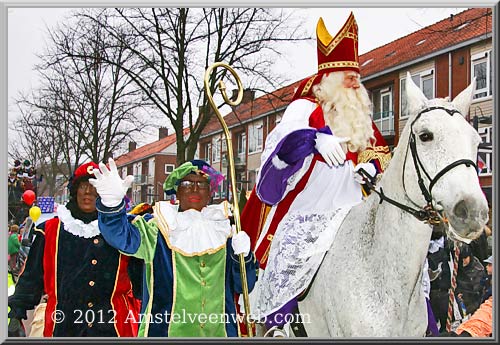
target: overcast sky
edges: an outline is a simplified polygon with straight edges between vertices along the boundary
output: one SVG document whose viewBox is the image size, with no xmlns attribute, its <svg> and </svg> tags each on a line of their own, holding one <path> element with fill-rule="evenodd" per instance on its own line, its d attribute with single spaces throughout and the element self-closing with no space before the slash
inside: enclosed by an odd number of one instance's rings
<svg viewBox="0 0 500 345">
<path fill-rule="evenodd" d="M 465 8 L 450 8 L 303 8 L 297 9 L 307 21 L 307 29 L 313 38 L 318 18 L 322 16 L 331 34 L 335 35 L 344 23 L 352 10 L 354 14 L 359 27 L 359 50 L 362 54 L 445 18 L 465 10 Z M 46 27 L 51 27 L 64 18 L 71 9 L 65 8 L 8 8 L 8 83 L 9 121 L 17 116 L 17 110 L 12 101 L 20 92 L 27 92 L 33 87 L 37 85 L 37 77 L 33 69 L 34 65 L 38 62 L 36 55 L 42 52 L 46 42 Z M 277 71 L 281 72 L 285 71 L 293 82 L 317 72 L 316 42 L 304 43 L 291 44 L 286 47 L 287 54 L 277 66 Z"/>
</svg>

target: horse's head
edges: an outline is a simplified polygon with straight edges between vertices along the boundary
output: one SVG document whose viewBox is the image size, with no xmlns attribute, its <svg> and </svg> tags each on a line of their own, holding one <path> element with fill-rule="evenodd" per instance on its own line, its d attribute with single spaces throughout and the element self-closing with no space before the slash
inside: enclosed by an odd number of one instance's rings
<svg viewBox="0 0 500 345">
<path fill-rule="evenodd" d="M 406 82 L 407 102 L 410 116 L 401 137 L 400 144 L 406 150 L 402 153 L 404 162 L 403 170 L 404 185 L 408 197 L 421 206 L 427 203 L 431 199 L 436 209 L 442 209 L 451 226 L 449 236 L 466 241 L 477 238 L 488 220 L 488 207 L 486 198 L 480 186 L 475 163 L 477 159 L 477 151 L 481 138 L 474 128 L 466 121 L 465 117 L 468 113 L 475 84 L 475 80 L 452 101 L 445 99 L 436 99 L 428 100 L 422 92 L 414 83 L 408 72 Z M 419 174 L 423 182 L 418 184 Z"/>
</svg>

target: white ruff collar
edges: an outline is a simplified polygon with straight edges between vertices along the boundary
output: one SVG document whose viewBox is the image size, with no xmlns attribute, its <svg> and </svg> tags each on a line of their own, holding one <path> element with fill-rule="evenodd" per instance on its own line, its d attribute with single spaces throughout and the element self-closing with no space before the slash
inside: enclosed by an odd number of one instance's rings
<svg viewBox="0 0 500 345">
<path fill-rule="evenodd" d="M 81 220 L 73 218 L 70 211 L 63 205 L 58 205 L 57 210 L 57 215 L 61 221 L 64 225 L 64 230 L 74 235 L 85 238 L 91 238 L 96 236 L 100 234 L 100 232 L 97 219 L 88 224 L 86 224 Z"/>
<path fill-rule="evenodd" d="M 428 251 L 431 253 L 433 253 L 437 252 L 440 248 L 444 248 L 444 236 L 443 236 L 438 239 L 434 240 L 431 240 L 430 242 Z"/>
<path fill-rule="evenodd" d="M 172 248 L 191 255 L 196 254 L 201 255 L 208 251 L 218 250 L 225 245 L 228 238 L 231 234 L 231 228 L 229 220 L 226 216 L 224 204 L 210 205 L 199 211 L 192 209 L 182 212 L 178 212 L 178 205 L 173 205 L 168 202 L 159 202 L 159 215 L 155 214 L 155 217 L 159 217 L 165 221 L 168 225 L 168 240 Z"/>
</svg>

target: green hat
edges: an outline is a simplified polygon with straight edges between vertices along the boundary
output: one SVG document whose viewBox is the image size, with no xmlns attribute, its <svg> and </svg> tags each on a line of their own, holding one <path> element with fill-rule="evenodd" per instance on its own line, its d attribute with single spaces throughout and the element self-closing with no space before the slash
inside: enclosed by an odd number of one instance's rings
<svg viewBox="0 0 500 345">
<path fill-rule="evenodd" d="M 217 187 L 224 180 L 224 176 L 209 165 L 206 161 L 200 160 L 192 160 L 182 164 L 173 171 L 166 179 L 163 185 L 163 188 L 167 195 L 171 195 L 176 194 L 178 186 L 181 180 L 187 175 L 191 173 L 197 174 L 201 175 L 206 176 L 210 184 L 210 188 L 212 193 L 214 193 Z"/>
</svg>

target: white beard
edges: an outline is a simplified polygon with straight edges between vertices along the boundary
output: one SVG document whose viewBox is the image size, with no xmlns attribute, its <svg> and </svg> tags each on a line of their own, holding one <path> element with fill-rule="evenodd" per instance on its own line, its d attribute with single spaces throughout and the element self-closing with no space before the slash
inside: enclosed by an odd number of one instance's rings
<svg viewBox="0 0 500 345">
<path fill-rule="evenodd" d="M 364 151 L 374 136 L 370 114 L 371 103 L 366 90 L 361 83 L 359 89 L 346 88 L 342 85 L 344 76 L 344 72 L 334 72 L 324 76 L 319 84 L 314 87 L 313 92 L 318 99 L 323 111 L 325 122 L 336 136 L 351 138 L 347 143 L 347 148 L 352 152 Z"/>
</svg>

